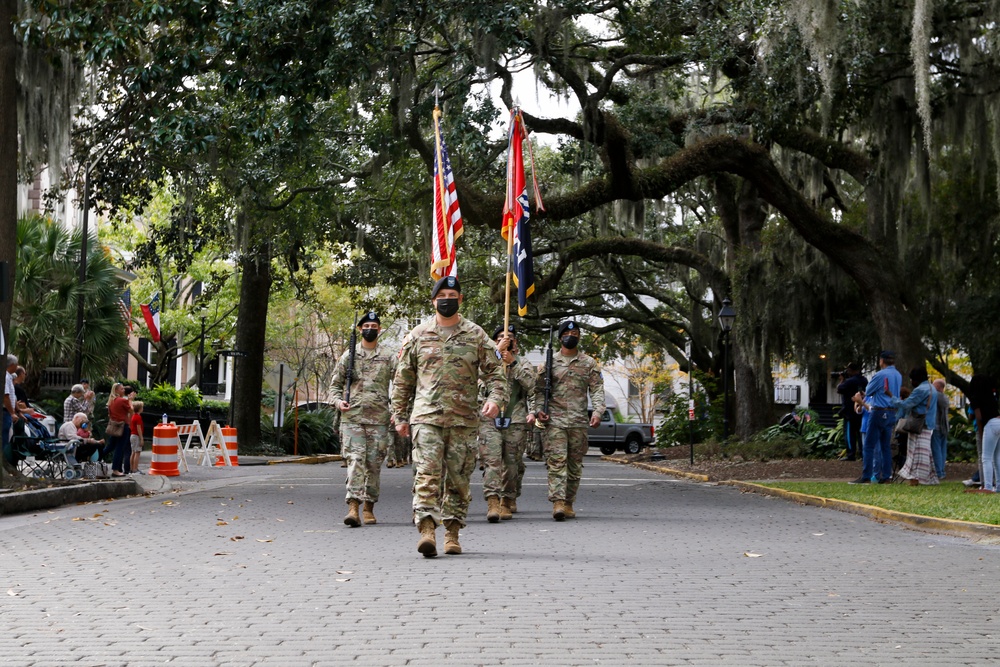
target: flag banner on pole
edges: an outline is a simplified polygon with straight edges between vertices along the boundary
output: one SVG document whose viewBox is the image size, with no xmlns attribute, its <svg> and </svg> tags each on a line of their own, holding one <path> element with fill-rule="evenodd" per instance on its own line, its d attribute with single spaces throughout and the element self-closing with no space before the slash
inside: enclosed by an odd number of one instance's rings
<svg viewBox="0 0 1000 667">
<path fill-rule="evenodd" d="M 149 304 L 142 304 L 141 308 L 145 321 L 150 332 L 150 337 L 153 342 L 159 342 L 161 337 L 160 334 L 160 320 L 159 297 L 159 293 L 156 293 Z"/>
<path fill-rule="evenodd" d="M 448 276 L 457 276 L 457 268 L 455 242 L 462 235 L 463 225 L 454 178 L 446 145 L 440 133 L 440 110 L 435 107 L 434 115 L 435 150 L 433 175 L 434 201 L 432 236 L 431 277 L 435 280 Z"/>
<path fill-rule="evenodd" d="M 127 334 L 131 334 L 133 325 L 132 320 L 132 312 L 130 288 L 126 288 L 119 300 L 118 304 L 120 313 L 125 323 Z"/>
<path fill-rule="evenodd" d="M 501 234 L 504 239 L 509 241 L 509 235 L 513 234 L 511 269 L 514 283 L 517 288 L 518 313 L 521 317 L 527 314 L 527 299 L 534 293 L 534 282 L 530 224 L 530 208 L 524 172 L 523 155 L 523 144 L 527 134 L 520 111 L 516 106 L 512 111 L 509 134 L 507 169 L 507 186 Z M 537 203 L 541 203 L 536 184 L 535 189 Z"/>
</svg>

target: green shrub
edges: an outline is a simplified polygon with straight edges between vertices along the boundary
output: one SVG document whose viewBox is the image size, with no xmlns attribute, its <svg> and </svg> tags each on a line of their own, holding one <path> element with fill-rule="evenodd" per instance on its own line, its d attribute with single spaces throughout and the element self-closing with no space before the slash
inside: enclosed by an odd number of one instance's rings
<svg viewBox="0 0 1000 667">
<path fill-rule="evenodd" d="M 195 388 L 186 387 L 179 390 L 166 382 L 149 389 L 143 388 L 138 389 L 138 399 L 144 402 L 146 411 L 168 412 L 195 411 L 201 407 L 201 397 L 199 391 Z"/>
<path fill-rule="evenodd" d="M 298 454 L 304 456 L 339 453 L 340 449 L 339 438 L 335 430 L 335 414 L 330 409 L 322 409 L 312 412 L 298 411 Z M 295 416 L 293 411 L 288 411 L 285 416 L 284 426 L 281 430 L 281 439 L 275 448 L 276 432 L 271 416 L 261 421 L 261 443 L 268 443 L 282 455 L 290 455 L 294 452 Z"/>
<path fill-rule="evenodd" d="M 227 414 L 230 408 L 230 404 L 228 401 L 218 400 L 206 400 L 201 403 L 203 408 L 214 413 L 220 413 Z"/>
<path fill-rule="evenodd" d="M 656 447 L 663 448 L 689 443 L 691 436 L 691 424 L 688 411 L 689 401 L 688 392 L 673 393 L 663 405 L 664 419 L 656 428 Z M 706 394 L 702 387 L 707 387 L 711 390 L 715 389 L 716 379 L 695 371 L 695 378 L 697 385 L 694 394 L 696 409 L 694 424 L 694 443 L 702 443 L 714 436 L 721 435 L 723 402 L 710 403 Z"/>
</svg>

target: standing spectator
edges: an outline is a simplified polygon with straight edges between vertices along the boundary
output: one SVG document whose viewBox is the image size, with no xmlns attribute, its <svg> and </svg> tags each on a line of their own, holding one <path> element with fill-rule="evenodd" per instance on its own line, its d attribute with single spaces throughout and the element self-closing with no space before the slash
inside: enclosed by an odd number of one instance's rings
<svg viewBox="0 0 1000 667">
<path fill-rule="evenodd" d="M 132 473 L 137 474 L 142 474 L 139 468 L 140 457 L 143 446 L 143 426 L 142 415 L 144 404 L 141 400 L 132 402 L 133 413 L 130 420 L 130 440 L 131 452 L 129 466 Z"/>
<path fill-rule="evenodd" d="M 896 420 L 896 410 L 892 403 L 892 399 L 899 396 L 903 378 L 894 366 L 895 356 L 892 351 L 882 351 L 880 355 L 879 363 L 880 369 L 869 381 L 863 396 L 856 394 L 855 401 L 861 400 L 872 413 L 863 445 L 863 470 L 861 476 L 849 484 L 868 484 L 875 477 L 879 483 L 890 483 L 893 475 L 892 465 L 891 442 Z"/>
<path fill-rule="evenodd" d="M 64 406 L 63 419 L 64 423 L 72 421 L 76 413 L 82 412 L 92 418 L 94 392 L 87 392 L 82 384 L 76 384 L 71 387 L 70 394 L 64 401 Z"/>
<path fill-rule="evenodd" d="M 971 479 L 962 482 L 967 487 L 979 486 L 983 477 L 983 445 L 986 426 L 994 419 L 1000 416 L 1000 408 L 998 404 L 996 382 L 992 377 L 984 374 L 974 374 L 970 380 L 970 385 L 968 395 L 969 403 L 972 410 L 976 428 L 976 433 L 978 469 Z"/>
<path fill-rule="evenodd" d="M 898 409 L 897 417 L 903 419 L 913 416 L 923 416 L 924 422 L 922 430 L 918 433 L 907 432 L 907 440 L 906 459 L 899 472 L 899 477 L 914 486 L 919 484 L 934 485 L 940 483 L 935 472 L 931 446 L 931 438 L 936 426 L 937 408 L 937 392 L 929 381 L 926 369 L 922 367 L 916 367 L 910 370 L 909 376 L 913 389 L 907 399 L 893 398 L 892 402 Z"/>
<path fill-rule="evenodd" d="M 945 468 L 947 457 L 947 447 L 949 428 L 949 410 L 950 404 L 948 396 L 945 392 L 946 384 L 945 380 L 939 378 L 933 382 L 937 395 L 936 418 L 936 425 L 932 437 L 931 447 L 936 475 L 940 481 L 945 478 Z"/>
<path fill-rule="evenodd" d="M 334 405 L 341 413 L 340 428 L 341 452 L 348 465 L 346 497 L 348 512 L 344 519 L 345 526 L 358 527 L 363 523 L 375 525 L 374 505 L 380 496 L 380 472 L 390 445 L 390 411 L 389 388 L 397 367 L 397 351 L 377 342 L 381 329 L 379 316 L 371 310 L 358 321 L 361 339 L 354 350 L 345 350 L 335 367 L 331 391 Z M 343 399 L 349 372 L 351 373 L 350 402 Z M 352 352 L 354 356 L 354 367 L 349 369 Z M 359 516 L 359 509 L 363 502 L 363 516 Z"/>
<path fill-rule="evenodd" d="M 582 476 L 583 460 L 588 448 L 588 426 L 597 427 L 606 408 L 602 371 L 596 360 L 577 349 L 580 338 L 580 330 L 576 321 L 566 320 L 558 326 L 558 335 L 561 346 L 558 354 L 553 357 L 549 412 L 538 411 L 536 419 L 545 425 L 544 453 L 548 477 L 548 500 L 553 503 L 552 517 L 557 521 L 575 517 L 574 504 Z M 537 372 L 535 406 L 544 406 L 545 367 L 542 363 Z M 592 404 L 592 412 L 588 421 L 588 393 Z"/>
<path fill-rule="evenodd" d="M 13 424 L 19 421 L 20 417 L 16 409 L 16 396 L 13 379 L 18 365 L 18 358 L 12 354 L 7 354 L 7 361 L 4 400 L 4 411 L 2 423 L 2 449 L 3 455 L 10 462 L 13 458 L 13 453 L 9 443 L 12 435 Z"/>
<path fill-rule="evenodd" d="M 130 402 L 125 396 L 125 390 L 123 384 L 115 382 L 112 387 L 107 404 L 109 413 L 109 423 L 105 433 L 109 436 L 109 445 L 113 447 L 112 477 L 121 477 L 127 475 L 131 470 L 127 467 L 129 463 L 131 446 L 129 421 L 133 410 Z"/>
<path fill-rule="evenodd" d="M 845 422 L 846 455 L 842 460 L 855 461 L 862 450 L 861 427 L 862 415 L 854 409 L 855 405 L 853 398 L 858 392 L 864 392 L 867 385 L 867 380 L 861 373 L 860 365 L 856 362 L 850 362 L 841 375 L 842 380 L 837 387 L 837 391 L 842 397 L 842 404 L 841 415 Z"/>
<path fill-rule="evenodd" d="M 502 369 L 501 354 L 508 344 L 504 338 L 500 351 L 481 327 L 458 314 L 462 299 L 459 281 L 453 275 L 437 280 L 430 294 L 436 312 L 433 318 L 416 326 L 405 338 L 401 348 L 392 396 L 392 406 L 397 432 L 404 437 L 410 436 L 412 428 L 414 476 L 413 485 L 413 516 L 421 535 L 416 549 L 426 557 L 437 556 L 435 531 L 442 521 L 446 527 L 445 554 L 460 554 L 459 531 L 464 525 L 471 499 L 470 480 L 475 464 L 479 413 L 488 419 L 499 415 L 499 405 L 506 400 L 506 389 Z M 489 394 L 479 410 L 478 379 L 486 376 Z"/>
</svg>

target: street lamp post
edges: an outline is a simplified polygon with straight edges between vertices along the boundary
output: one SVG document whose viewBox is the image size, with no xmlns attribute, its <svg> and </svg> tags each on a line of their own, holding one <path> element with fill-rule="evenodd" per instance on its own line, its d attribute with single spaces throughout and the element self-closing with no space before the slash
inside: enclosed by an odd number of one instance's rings
<svg viewBox="0 0 1000 667">
<path fill-rule="evenodd" d="M 723 352 L 724 402 L 723 427 L 723 441 L 728 440 L 729 434 L 729 385 L 728 362 L 730 335 L 735 319 L 736 315 L 735 311 L 732 307 L 732 301 L 726 296 L 722 302 L 722 308 L 719 313 L 718 319 L 723 333 L 724 333 Z"/>
</svg>

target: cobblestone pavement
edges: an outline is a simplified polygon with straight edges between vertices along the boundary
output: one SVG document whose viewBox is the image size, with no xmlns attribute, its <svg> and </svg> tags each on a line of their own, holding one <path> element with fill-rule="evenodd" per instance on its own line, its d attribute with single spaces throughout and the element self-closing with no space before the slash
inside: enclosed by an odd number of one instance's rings
<svg viewBox="0 0 1000 667">
<path fill-rule="evenodd" d="M 337 464 L 195 469 L 174 480 L 181 491 L 0 518 L 3 632 L 0 636 L 0 665 L 183 665 L 615 665 L 981 665 L 996 658 L 1000 548 L 876 523 L 861 517 L 651 473 L 587 458 L 575 521 L 553 522 L 545 495 L 544 467 L 531 462 L 515 520 L 488 525 L 480 488 L 475 488 L 470 524 L 462 533 L 463 555 L 424 559 L 415 550 L 418 533 L 409 520 L 411 468 L 384 470 L 378 525 L 349 529 L 342 524 L 344 470 Z"/>
</svg>

